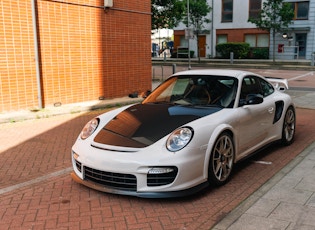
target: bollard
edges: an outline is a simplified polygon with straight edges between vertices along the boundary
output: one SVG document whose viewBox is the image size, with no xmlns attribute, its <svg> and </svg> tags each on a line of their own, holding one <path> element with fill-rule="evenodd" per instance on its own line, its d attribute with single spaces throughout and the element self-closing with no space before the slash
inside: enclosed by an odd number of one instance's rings
<svg viewBox="0 0 315 230">
<path fill-rule="evenodd" d="M 312 52 L 311 59 L 311 66 L 314 66 L 314 63 L 315 59 L 314 61 L 315 57 L 315 51 L 313 54 Z"/>
<path fill-rule="evenodd" d="M 156 68 L 152 67 L 152 79 L 155 80 L 155 69 Z"/>
<path fill-rule="evenodd" d="M 173 64 L 172 67 L 172 72 L 173 74 L 176 73 L 176 64 Z"/>
<path fill-rule="evenodd" d="M 233 64 L 234 58 L 234 53 L 232 52 L 230 52 L 230 64 Z"/>
<path fill-rule="evenodd" d="M 166 52 L 162 53 L 164 54 L 164 62 L 166 62 Z"/>
</svg>

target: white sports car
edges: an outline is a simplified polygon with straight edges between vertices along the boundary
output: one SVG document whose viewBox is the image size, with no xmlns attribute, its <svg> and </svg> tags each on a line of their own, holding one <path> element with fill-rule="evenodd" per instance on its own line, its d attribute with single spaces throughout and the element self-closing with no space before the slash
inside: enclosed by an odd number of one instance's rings
<svg viewBox="0 0 315 230">
<path fill-rule="evenodd" d="M 276 141 L 280 141 L 285 145 L 291 144 L 294 138 L 296 122 L 295 109 L 291 97 L 283 92 L 288 86 L 286 79 L 266 78 L 250 72 L 234 70 L 191 70 L 174 74 L 153 91 L 142 103 L 122 107 L 103 114 L 93 119 L 86 124 L 72 148 L 72 161 L 73 167 L 72 178 L 76 181 L 91 188 L 110 193 L 147 197 L 166 197 L 183 196 L 198 192 L 210 184 L 221 185 L 229 180 L 235 163 L 255 152 L 264 146 Z"/>
</svg>

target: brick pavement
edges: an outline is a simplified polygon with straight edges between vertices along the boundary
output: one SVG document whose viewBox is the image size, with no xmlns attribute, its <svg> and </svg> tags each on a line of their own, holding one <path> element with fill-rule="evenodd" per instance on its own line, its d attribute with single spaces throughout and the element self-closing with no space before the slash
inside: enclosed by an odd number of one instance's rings
<svg viewBox="0 0 315 230">
<path fill-rule="evenodd" d="M 100 111 L 83 114 L 71 114 L 48 118 L 15 123 L 2 124 L 0 128 L 1 155 L 0 162 L 0 173 L 1 177 L 0 190 L 0 229 L 208 229 L 216 223 L 282 168 L 300 152 L 315 139 L 315 135 L 313 131 L 315 111 L 311 110 L 298 109 L 297 113 L 298 119 L 296 142 L 291 147 L 281 148 L 276 145 L 268 148 L 254 157 L 236 166 L 236 171 L 230 183 L 220 188 L 211 187 L 200 193 L 190 197 L 174 199 L 160 199 L 156 200 L 114 195 L 98 192 L 80 185 L 72 181 L 68 173 L 71 168 L 70 157 L 70 149 L 84 123 Z M 257 163 L 258 161 L 265 161 L 272 162 L 271 166 Z M 10 192 L 4 189 L 17 185 Z M 28 184 L 23 182 L 32 182 Z"/>
<path fill-rule="evenodd" d="M 219 188 L 211 187 L 191 197 L 172 199 L 143 199 L 109 194 L 98 192 L 80 185 L 71 180 L 69 173 L 71 169 L 70 154 L 71 147 L 84 124 L 92 117 L 96 116 L 100 111 L 65 115 L 21 122 L 0 124 L 0 133 L 0 229 L 209 229 L 217 223 L 286 165 L 315 140 L 314 125 L 315 110 L 303 109 L 298 108 L 297 113 L 297 130 L 295 144 L 285 148 L 275 145 L 268 148 L 251 158 L 237 165 L 232 180 L 224 186 Z M 261 161 L 270 162 L 273 164 L 260 164 Z M 305 78 L 296 78 L 300 80 Z"/>
</svg>

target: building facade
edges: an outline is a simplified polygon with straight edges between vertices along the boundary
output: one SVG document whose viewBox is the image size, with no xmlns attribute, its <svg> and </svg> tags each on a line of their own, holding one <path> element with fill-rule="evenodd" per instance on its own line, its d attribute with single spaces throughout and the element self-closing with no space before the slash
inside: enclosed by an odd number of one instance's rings
<svg viewBox="0 0 315 230">
<path fill-rule="evenodd" d="M 106 1 L 102 0 L 21 0 L 17 1 L 7 0 L 0 0 L 0 7 L 0 81 L 0 112 L 27 109 L 32 109 L 49 105 L 74 103 L 102 99 L 126 96 L 135 91 L 141 92 L 151 89 L 151 48 L 150 41 L 151 19 L 151 0 L 135 0 L 131 1 L 123 0 Z"/>
<path fill-rule="evenodd" d="M 253 17 L 257 16 L 262 7 L 264 0 L 207 0 L 212 9 L 208 16 L 212 23 L 204 25 L 205 31 L 209 31 L 209 33 L 202 34 L 199 44 L 201 57 L 218 57 L 215 48 L 218 43 L 232 42 L 248 42 L 252 48 L 269 48 L 270 59 L 272 55 L 273 46 L 270 32 L 257 29 L 255 24 L 248 22 L 249 17 Z M 315 51 L 315 0 L 284 0 L 292 4 L 295 14 L 293 22 L 288 29 L 277 33 L 275 42 L 276 50 L 276 59 L 286 59 L 290 60 L 297 59 L 311 59 L 312 55 Z M 188 47 L 188 41 L 185 37 L 185 25 L 181 24 L 174 31 L 174 47 L 183 46 Z M 197 46 L 196 38 L 189 40 L 190 48 L 196 52 Z"/>
</svg>

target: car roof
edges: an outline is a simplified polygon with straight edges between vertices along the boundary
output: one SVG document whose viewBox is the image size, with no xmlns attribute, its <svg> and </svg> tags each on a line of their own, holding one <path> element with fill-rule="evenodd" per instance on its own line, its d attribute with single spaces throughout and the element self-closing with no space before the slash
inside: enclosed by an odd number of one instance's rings
<svg viewBox="0 0 315 230">
<path fill-rule="evenodd" d="M 230 69 L 226 70 L 227 69 L 200 69 L 198 70 L 190 70 L 178 72 L 174 74 L 173 75 L 173 76 L 192 75 L 201 75 L 220 76 L 227 76 L 234 77 L 240 79 L 242 76 L 247 75 L 253 75 L 257 76 L 258 75 L 251 72 L 240 70 L 234 70 Z"/>
</svg>

